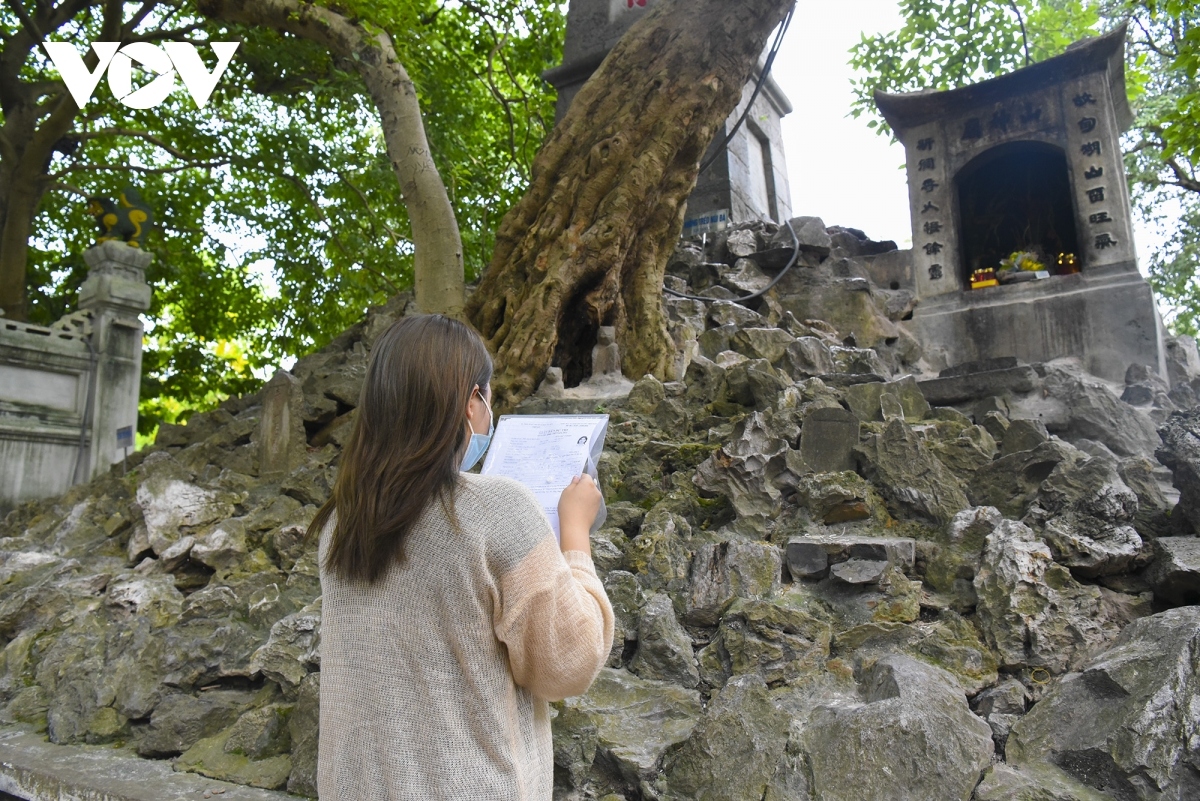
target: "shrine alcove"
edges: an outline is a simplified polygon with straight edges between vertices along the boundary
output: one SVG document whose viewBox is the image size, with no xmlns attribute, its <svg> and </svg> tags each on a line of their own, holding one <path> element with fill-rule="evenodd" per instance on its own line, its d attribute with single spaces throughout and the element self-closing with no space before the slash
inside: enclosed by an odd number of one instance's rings
<svg viewBox="0 0 1200 801">
<path fill-rule="evenodd" d="M 970 276 L 975 270 L 1000 268 L 1001 261 L 1018 252 L 1035 252 L 1051 274 L 1078 271 L 1078 246 L 1070 178 L 1065 154 L 1059 147 L 1041 142 L 1022 141 L 1000 145 L 986 151 L 973 159 L 961 169 L 955 179 L 958 199 L 959 228 L 962 251 L 963 286 L 970 286 Z"/>
</svg>

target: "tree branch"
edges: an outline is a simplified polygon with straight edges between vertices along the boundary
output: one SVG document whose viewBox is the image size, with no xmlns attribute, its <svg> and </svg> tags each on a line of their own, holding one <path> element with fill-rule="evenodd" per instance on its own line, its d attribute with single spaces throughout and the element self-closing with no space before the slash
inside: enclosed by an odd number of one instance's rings
<svg viewBox="0 0 1200 801">
<path fill-rule="evenodd" d="M 1192 192 L 1200 193 L 1200 181 L 1196 180 L 1188 171 L 1184 169 L 1174 157 L 1164 159 L 1165 163 L 1175 176 L 1176 180 L 1166 182 Z"/>
<path fill-rule="evenodd" d="M 119 128 L 107 128 L 96 131 L 73 134 L 80 139 L 93 139 L 105 136 L 112 136 L 138 138 L 153 144 L 176 158 L 185 161 L 194 161 L 194 158 L 163 141 L 157 136 L 141 131 Z"/>
<path fill-rule="evenodd" d="M 44 40 L 44 35 L 35 22 L 29 15 L 22 5 L 21 0 L 8 0 L 8 4 L 13 10 L 31 38 L 37 43 L 39 43 Z"/>
<path fill-rule="evenodd" d="M 66 175 L 77 172 L 94 172 L 98 171 L 121 172 L 135 172 L 141 174 L 152 175 L 171 174 L 194 168 L 199 169 L 208 169 L 231 164 L 232 160 L 219 160 L 217 161 L 191 163 L 172 167 L 152 168 L 130 165 L 77 164 L 47 176 L 52 179 L 58 179 Z"/>
<path fill-rule="evenodd" d="M 85 191 L 73 185 L 63 182 L 56 182 L 49 185 L 46 189 L 61 191 L 77 195 L 84 198 L 89 198 L 91 195 Z"/>
</svg>

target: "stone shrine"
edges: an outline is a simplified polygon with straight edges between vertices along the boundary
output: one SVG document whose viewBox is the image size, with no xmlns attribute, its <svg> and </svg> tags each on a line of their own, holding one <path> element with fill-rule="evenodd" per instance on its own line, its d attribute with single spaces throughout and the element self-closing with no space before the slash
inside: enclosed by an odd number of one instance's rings
<svg viewBox="0 0 1200 801">
<path fill-rule="evenodd" d="M 1132 121 L 1124 80 L 1125 27 L 1075 44 L 1061 55 L 981 83 L 947 91 L 875 95 L 876 104 L 906 148 L 913 240 L 911 287 L 920 300 L 910 324 L 935 369 L 996 357 L 1016 357 L 1029 363 L 1076 355 L 1090 373 L 1119 382 L 1131 363 L 1145 364 L 1164 376 L 1163 328 L 1150 287 L 1137 271 L 1129 197 L 1118 138 Z M 1004 265 L 1018 261 L 1025 267 L 998 273 Z"/>
<path fill-rule="evenodd" d="M 708 226 L 710 213 L 716 212 L 721 224 L 761 219 L 780 222 L 791 217 L 791 200 L 780 125 L 781 119 L 793 110 L 791 104 L 769 74 L 746 120 L 708 169 L 701 174 L 689 199 L 685 233 L 699 233 L 695 226 L 703 217 Z M 626 31 L 656 4 L 658 0 L 570 0 L 562 63 L 542 76 L 557 90 L 556 122 L 564 116 L 575 96 Z M 756 82 L 752 80 L 743 90 L 742 98 L 704 156 L 706 161 L 721 149 L 720 144 L 749 104 Z"/>
<path fill-rule="evenodd" d="M 148 252 L 116 241 L 105 241 L 83 253 L 90 272 L 79 291 L 78 309 L 47 327 L 13 320 L 0 320 L 0 510 L 5 510 L 22 501 L 57 495 L 104 472 L 134 449 L 141 372 L 143 327 L 138 315 L 150 306 L 152 292 L 143 275 L 152 258 Z"/>
</svg>

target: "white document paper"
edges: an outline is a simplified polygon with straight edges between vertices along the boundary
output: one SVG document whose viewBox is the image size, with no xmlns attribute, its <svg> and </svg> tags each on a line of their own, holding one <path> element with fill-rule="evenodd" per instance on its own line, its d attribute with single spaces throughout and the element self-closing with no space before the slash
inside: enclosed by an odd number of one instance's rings
<svg viewBox="0 0 1200 801">
<path fill-rule="evenodd" d="M 557 506 L 563 489 L 568 486 L 572 478 L 585 472 L 596 478 L 596 465 L 602 451 L 609 418 L 606 414 L 587 415 L 504 415 L 499 419 L 481 471 L 482 475 L 500 475 L 518 480 L 532 491 L 541 505 L 557 537 L 560 533 Z M 603 503 L 592 529 L 593 533 L 604 522 L 606 512 Z"/>
</svg>

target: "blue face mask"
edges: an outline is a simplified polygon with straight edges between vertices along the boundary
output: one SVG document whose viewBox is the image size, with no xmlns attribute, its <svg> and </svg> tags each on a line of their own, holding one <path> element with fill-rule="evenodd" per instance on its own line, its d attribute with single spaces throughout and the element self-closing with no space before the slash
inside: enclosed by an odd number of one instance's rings
<svg viewBox="0 0 1200 801">
<path fill-rule="evenodd" d="M 489 417 L 489 429 L 487 434 L 472 433 L 468 448 L 460 466 L 460 471 L 467 471 L 474 467 L 487 450 L 494 431 L 494 423 L 490 406 L 480 393 L 480 397 L 488 409 Z"/>
</svg>

